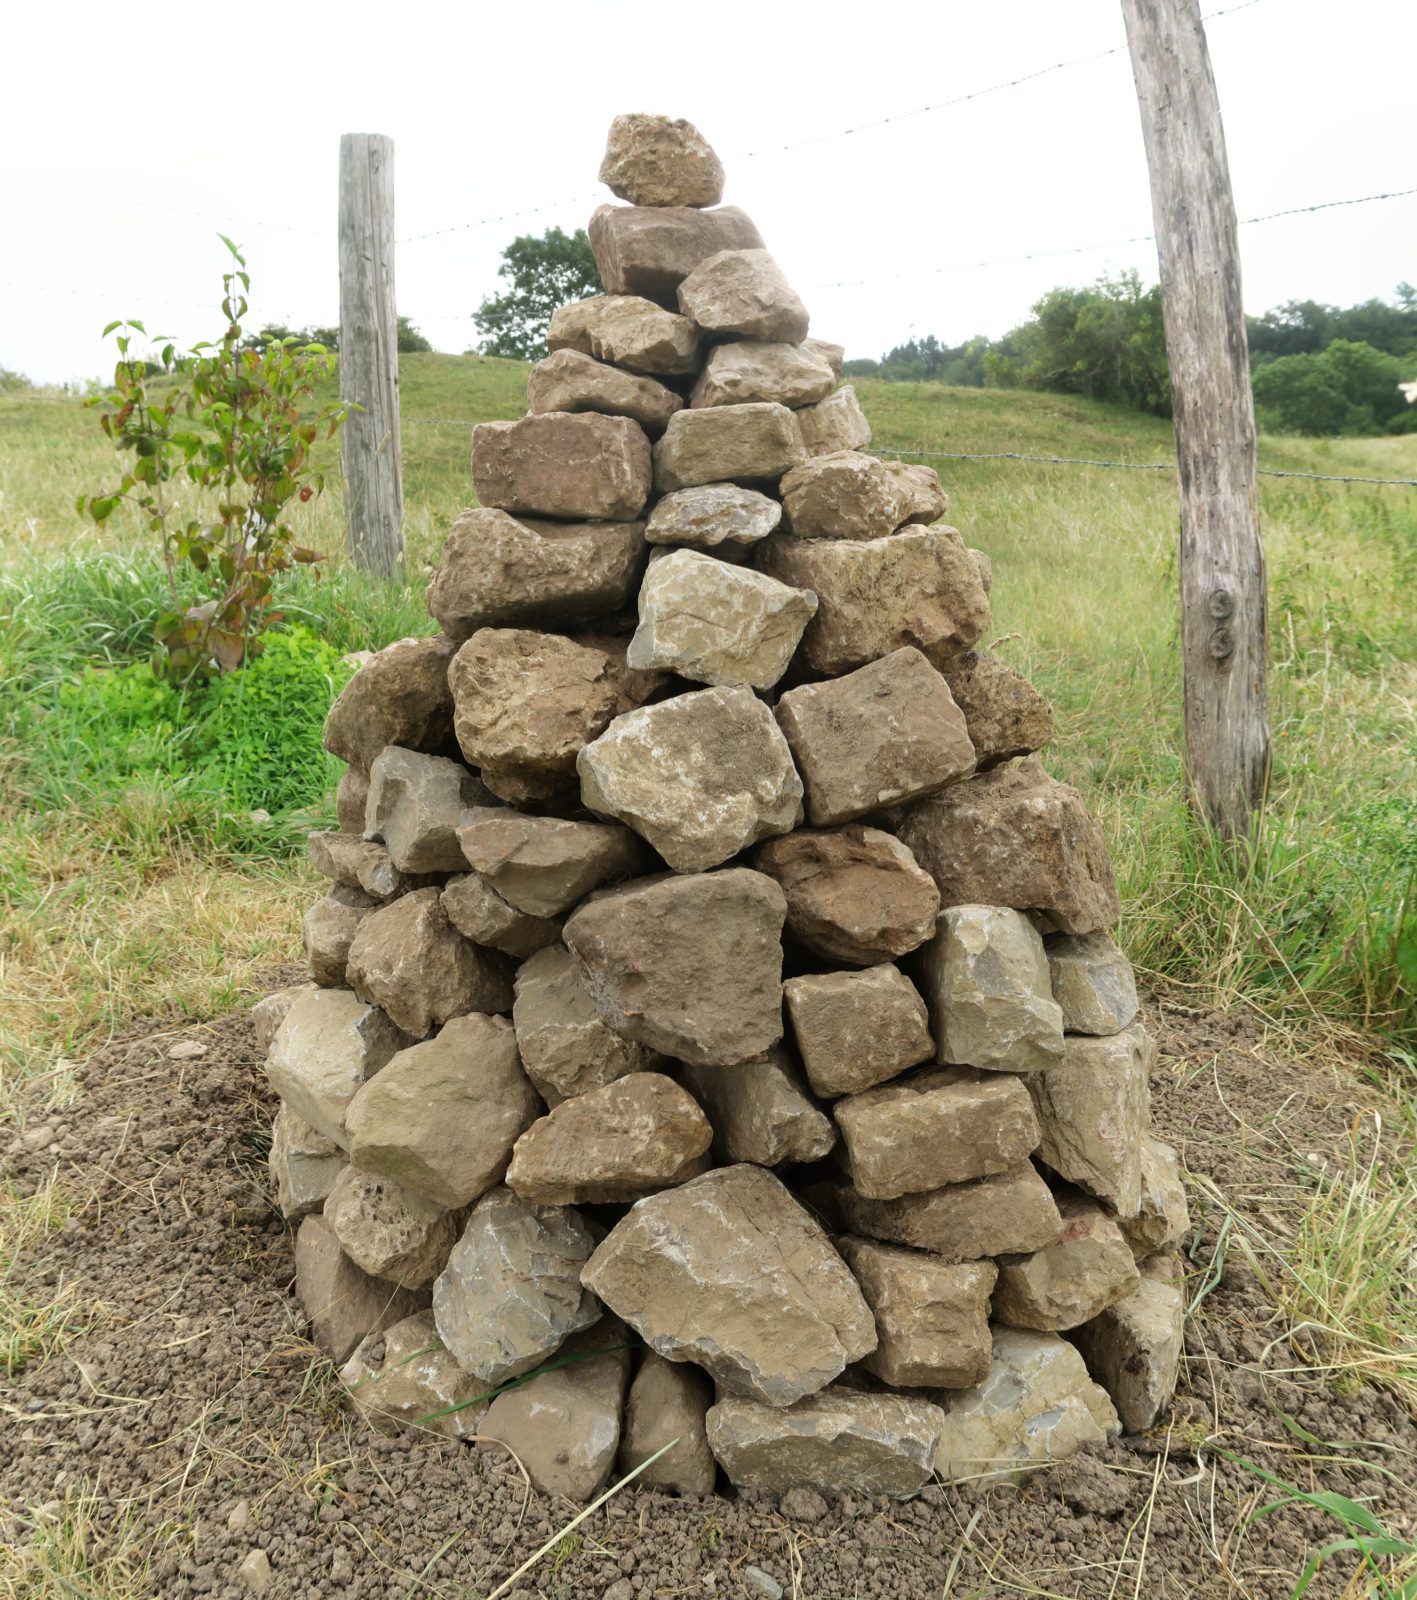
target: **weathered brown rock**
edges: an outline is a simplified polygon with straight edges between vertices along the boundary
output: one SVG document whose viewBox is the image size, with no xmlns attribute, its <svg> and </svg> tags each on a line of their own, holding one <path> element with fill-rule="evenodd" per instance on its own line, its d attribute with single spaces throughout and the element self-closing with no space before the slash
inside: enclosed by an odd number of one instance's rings
<svg viewBox="0 0 1417 1600">
<path fill-rule="evenodd" d="M 787 979 L 783 992 L 797 1045 L 814 1091 L 828 1097 L 860 1093 L 930 1058 L 935 1053 L 924 1004 L 910 980 L 893 965 L 883 964 L 858 971 L 811 974 Z"/>
<path fill-rule="evenodd" d="M 1105 1308 L 1135 1292 L 1140 1278 L 1132 1254 L 1116 1223 L 1093 1201 L 1083 1196 L 1065 1195 L 1058 1201 L 1064 1229 L 1058 1240 L 1029 1255 L 1002 1259 L 993 1298 L 993 1315 L 999 1323 L 1042 1331 L 1067 1331 L 1097 1317 Z"/>
<path fill-rule="evenodd" d="M 898 833 L 922 867 L 935 879 L 945 904 L 989 904 L 1042 913 L 1062 932 L 1079 934 L 1100 931 L 1115 923 L 1121 911 L 1106 841 L 1076 790 L 1049 777 L 1036 762 L 997 768 L 914 805 L 903 821 Z"/>
<path fill-rule="evenodd" d="M 682 206 L 701 207 L 717 206 L 722 196 L 724 173 L 720 160 L 695 126 L 689 121 L 642 113 L 619 115 L 612 122 L 598 178 L 619 198 L 635 206 L 654 207 Z"/>
<path fill-rule="evenodd" d="M 802 786 L 787 744 L 767 707 L 747 687 L 713 688 L 686 694 L 619 716 L 600 737 L 585 746 L 577 759 L 583 804 L 600 815 L 617 818 L 642 836 L 676 872 L 701 872 L 724 861 L 765 837 L 790 831 L 802 818 Z"/>
<path fill-rule="evenodd" d="M 1046 950 L 1053 994 L 1061 1008 L 1067 1032 L 1101 1036 L 1118 1033 L 1135 1022 L 1139 1008 L 1134 976 L 1129 960 L 1109 933 L 1099 932 L 1085 935 L 1061 935 L 1049 941 Z"/>
<path fill-rule="evenodd" d="M 528 380 L 528 408 L 531 414 L 593 412 L 631 418 L 652 436 L 662 432 L 670 417 L 684 406 L 681 397 L 652 378 L 625 372 L 572 349 L 560 349 L 550 354 L 534 366 Z"/>
<path fill-rule="evenodd" d="M 321 1208 L 348 1157 L 339 1145 L 318 1132 L 289 1107 L 282 1104 L 273 1121 L 268 1166 L 270 1181 L 277 1208 L 286 1221 L 293 1224 Z"/>
<path fill-rule="evenodd" d="M 851 1183 L 866 1198 L 886 1199 L 940 1188 L 1015 1168 L 1038 1145 L 1039 1133 L 1029 1096 L 1021 1081 L 1013 1076 L 975 1074 L 963 1069 L 948 1068 L 929 1071 L 840 1100 L 832 1107 L 844 1142 Z"/>
<path fill-rule="evenodd" d="M 356 835 L 339 834 L 318 830 L 307 835 L 307 844 L 311 865 L 337 885 L 360 891 L 377 900 L 385 900 L 422 884 L 423 878 L 409 876 L 395 868 L 385 847 Z"/>
<path fill-rule="evenodd" d="M 446 743 L 452 744 L 452 696 L 445 679 L 457 643 L 485 626 L 580 625 L 622 610 L 633 601 L 647 552 L 641 522 L 561 523 L 515 518 L 500 510 L 465 510 L 452 525 L 428 591 L 428 608 L 451 638 L 442 667 L 442 691 L 446 696 Z"/>
<path fill-rule="evenodd" d="M 347 1106 L 358 1088 L 410 1042 L 406 1034 L 382 1011 L 345 989 L 312 989 L 293 1003 L 277 1031 L 266 1060 L 266 1073 L 275 1092 L 306 1124 L 343 1147 L 346 1140 L 344 1117 Z"/>
<path fill-rule="evenodd" d="M 772 879 L 737 867 L 710 874 L 649 880 L 609 890 L 578 909 L 565 925 L 564 937 L 599 1013 L 616 1033 L 686 1062 L 706 1066 L 732 1066 L 760 1055 L 782 1038 L 780 933 L 785 919 L 785 900 Z"/>
<path fill-rule="evenodd" d="M 470 806 L 489 804 L 492 798 L 474 774 L 452 760 L 389 746 L 376 758 L 371 768 L 364 826 L 365 838 L 384 843 L 394 868 L 408 874 L 444 873 L 461 870 L 463 863 L 455 832 L 463 811 Z"/>
<path fill-rule="evenodd" d="M 349 947 L 364 916 L 381 902 L 359 890 L 335 885 L 307 911 L 302 921 L 302 936 L 310 974 L 316 984 L 328 987 L 343 987 Z"/>
<path fill-rule="evenodd" d="M 617 1468 L 621 1474 L 629 1473 L 676 1439 L 674 1445 L 635 1480 L 644 1487 L 701 1497 L 713 1493 L 716 1475 L 715 1461 L 706 1441 L 705 1418 L 714 1398 L 712 1386 L 701 1371 L 689 1364 L 669 1362 L 647 1349 L 629 1390 Z"/>
<path fill-rule="evenodd" d="M 906 529 L 880 540 L 819 540 L 777 535 L 764 542 L 754 560 L 760 569 L 794 586 L 809 588 L 819 596 L 819 611 L 802 639 L 802 660 L 816 674 L 833 675 L 856 668 L 907 645 L 916 646 L 937 668 L 973 645 L 990 626 L 989 604 L 973 562 L 956 530 L 940 527 Z"/>
<path fill-rule="evenodd" d="M 803 1077 L 782 1047 L 774 1047 L 761 1057 L 731 1068 L 687 1066 L 681 1069 L 686 1084 L 707 1112 L 713 1127 L 715 1153 L 724 1163 L 749 1162 L 765 1167 L 816 1161 L 828 1155 L 836 1142 L 836 1127 L 809 1095 Z"/>
<path fill-rule="evenodd" d="M 781 482 L 785 526 L 795 537 L 843 540 L 869 540 L 886 537 L 908 520 L 919 501 L 919 485 L 896 464 L 851 450 L 814 457 L 787 474 Z"/>
<path fill-rule="evenodd" d="M 457 835 L 466 860 L 507 903 L 533 916 L 551 918 L 565 912 L 596 887 L 630 875 L 640 863 L 643 852 L 633 834 L 618 825 L 524 816 L 501 807 L 470 810 Z"/>
<path fill-rule="evenodd" d="M 603 295 L 564 305 L 553 313 L 547 339 L 549 351 L 569 350 L 646 375 L 681 376 L 696 372 L 701 333 L 690 319 L 664 309 L 651 300 L 631 295 Z"/>
<path fill-rule="evenodd" d="M 458 1233 L 457 1219 L 451 1211 L 389 1180 L 350 1164 L 341 1170 L 324 1205 L 323 1216 L 345 1254 L 366 1273 L 410 1289 L 428 1287 L 443 1268 Z"/>
<path fill-rule="evenodd" d="M 776 529 L 781 519 L 781 506 L 776 500 L 755 490 L 728 483 L 714 483 L 672 492 L 664 496 L 654 507 L 645 526 L 645 538 L 650 544 L 688 546 L 731 559 L 738 559 Z"/>
<path fill-rule="evenodd" d="M 937 1041 L 939 1061 L 995 1071 L 1035 1073 L 1063 1061 L 1063 1018 L 1050 987 L 1048 965 L 1040 935 L 1020 912 L 997 906 L 963 905 L 946 907 L 940 916 L 935 937 L 921 952 L 918 965 L 921 985 Z"/>
<path fill-rule="evenodd" d="M 1004 760 L 1036 752 L 1053 741 L 1052 707 L 1027 679 L 987 652 L 971 651 L 940 664 L 954 697 L 965 717 L 981 771 Z M 987 578 L 982 583 L 987 593 L 989 586 Z"/>
<path fill-rule="evenodd" d="M 316 986 L 309 983 L 301 983 L 274 991 L 255 1003 L 248 1013 L 253 1032 L 253 1041 L 256 1054 L 264 1059 L 282 1022 L 297 1000 L 314 991 Z"/>
<path fill-rule="evenodd" d="M 373 1430 L 386 1435 L 411 1434 L 459 1439 L 475 1436 L 488 1404 L 472 1404 L 485 1389 L 483 1382 L 463 1371 L 438 1339 L 432 1311 L 421 1311 L 386 1329 L 367 1335 L 339 1373 L 352 1407 Z"/>
<path fill-rule="evenodd" d="M 677 412 L 654 447 L 654 476 L 656 490 L 669 491 L 729 481 L 775 480 L 806 458 L 795 414 L 785 407 L 770 403 L 752 403 Z"/>
<path fill-rule="evenodd" d="M 867 1199 L 848 1186 L 838 1188 L 835 1197 L 849 1230 L 928 1251 L 946 1260 L 971 1260 L 1041 1249 L 1060 1238 L 1063 1224 L 1051 1191 L 1031 1163 L 1025 1162 L 1007 1171 L 968 1182 L 887 1200 Z"/>
<path fill-rule="evenodd" d="M 1149 1074 L 1156 1055 L 1156 1045 L 1140 1022 L 1121 1033 L 1107 1037 L 1067 1036 L 1062 1061 L 1029 1082 L 1041 1131 L 1040 1158 L 1054 1171 L 1105 1202 L 1122 1216 L 1134 1216 L 1140 1208 L 1142 1145 L 1149 1128 Z"/>
<path fill-rule="evenodd" d="M 701 260 L 678 286 L 678 309 L 709 334 L 798 345 L 808 335 L 808 312 L 769 253 L 761 248 L 725 247 Z"/>
<path fill-rule="evenodd" d="M 1129 1296 L 1112 1304 L 1091 1321 L 1076 1330 L 1073 1336 L 1091 1375 L 1111 1396 L 1124 1431 L 1137 1434 L 1155 1426 L 1174 1395 L 1183 1347 L 1184 1294 L 1180 1286 L 1144 1278 Z"/>
<path fill-rule="evenodd" d="M 390 744 L 435 754 L 452 748 L 452 704 L 446 681 L 448 665 L 457 646 L 450 639 L 438 637 L 397 640 L 360 667 L 338 696 L 326 717 L 323 737 L 325 749 L 366 773 L 379 753 Z"/>
<path fill-rule="evenodd" d="M 347 766 L 341 775 L 336 792 L 336 805 L 338 828 L 341 833 L 359 834 L 363 832 L 369 782 L 368 773 L 355 766 Z"/>
<path fill-rule="evenodd" d="M 854 387 L 848 383 L 816 404 L 798 409 L 797 417 L 804 445 L 810 459 L 843 451 L 861 451 L 869 444 L 871 436 L 870 426 L 860 406 Z M 816 342 L 809 340 L 805 344 L 809 348 Z"/>
<path fill-rule="evenodd" d="M 933 934 L 939 907 L 939 891 L 901 843 L 888 833 L 858 824 L 827 830 L 803 830 L 763 843 L 756 853 L 755 866 L 777 881 L 788 899 L 787 932 L 814 953 L 832 960 L 865 966 L 895 959 L 918 947 Z"/>
<path fill-rule="evenodd" d="M 311 1322 L 311 1340 L 341 1366 L 369 1334 L 392 1327 L 425 1307 L 427 1296 L 369 1276 L 344 1254 L 324 1217 L 310 1214 L 301 1222 L 294 1246 L 296 1297 Z"/>
<path fill-rule="evenodd" d="M 875 1324 L 855 1282 L 818 1225 L 774 1176 L 757 1166 L 725 1167 L 639 1202 L 598 1247 L 582 1274 L 584 1283 L 639 1332 L 653 1350 L 671 1360 L 693 1360 L 704 1366 L 724 1391 L 782 1407 L 818 1390 L 875 1347 Z"/>
<path fill-rule="evenodd" d="M 610 295 L 637 295 L 678 311 L 677 290 L 684 279 L 705 259 L 721 251 L 761 248 L 762 239 L 752 221 L 737 207 L 719 207 L 707 210 L 685 207 L 626 207 L 603 205 L 592 214 L 587 231 L 601 280 Z"/>
<path fill-rule="evenodd" d="M 394 1023 L 416 1038 L 424 1038 L 436 1026 L 471 1012 L 501 1013 L 511 1009 L 512 991 L 506 965 L 500 958 L 465 939 L 449 922 L 437 889 L 427 888 L 411 893 L 365 916 L 351 946 L 347 966 L 348 980 L 358 997 L 383 1008 Z"/>
<path fill-rule="evenodd" d="M 744 684 L 765 690 L 781 678 L 816 607 L 816 596 L 751 570 L 685 548 L 652 560 L 640 591 L 638 628 L 628 647 L 627 663 L 634 668 L 667 670 L 700 683 L 718 686 Z"/>
<path fill-rule="evenodd" d="M 917 649 L 907 646 L 841 677 L 792 689 L 781 695 L 776 714 L 805 785 L 807 815 L 815 827 L 844 822 L 942 790 L 974 772 L 974 750 L 944 678 Z"/>
<path fill-rule="evenodd" d="M 893 1387 L 965 1389 L 984 1380 L 990 1364 L 989 1302 L 998 1271 L 992 1262 L 950 1264 L 920 1252 L 847 1235 L 835 1243 L 858 1281 L 875 1318 L 879 1340 L 876 1350 L 863 1359 L 865 1368 Z"/>
<path fill-rule="evenodd" d="M 449 880 L 442 892 L 442 903 L 449 920 L 458 931 L 474 942 L 522 959 L 560 940 L 560 922 L 554 919 L 529 915 L 508 903 L 478 873 L 466 873 Z"/>
<path fill-rule="evenodd" d="M 1136 1258 L 1141 1261 L 1182 1246 L 1191 1231 L 1191 1221 L 1177 1153 L 1173 1147 L 1149 1135 L 1141 1143 L 1139 1206 L 1134 1215 L 1119 1215 L 1118 1223 Z"/>
<path fill-rule="evenodd" d="M 981 582 L 987 594 L 992 590 L 993 570 L 992 560 L 988 553 L 975 547 L 969 547 L 969 554 L 973 560 L 979 573 Z"/>
<path fill-rule="evenodd" d="M 887 463 L 901 493 L 905 510 L 905 522 L 909 524 L 935 524 L 948 510 L 948 498 L 943 490 L 936 470 L 924 464 L 893 461 Z"/>
<path fill-rule="evenodd" d="M 508 1187 L 525 1199 L 548 1205 L 624 1203 L 687 1180 L 703 1171 L 714 1130 L 690 1094 L 662 1072 L 632 1073 L 569 1099 L 530 1126 L 517 1141 L 507 1176 Z"/>
<path fill-rule="evenodd" d="M 477 497 L 483 506 L 540 516 L 621 522 L 640 516 L 651 486 L 651 446 L 642 428 L 631 419 L 587 413 L 545 413 L 516 420 L 478 424 L 473 431 L 472 471 Z"/>
<path fill-rule="evenodd" d="M 912 1496 L 928 1481 L 944 1416 L 940 1408 L 923 1398 L 861 1392 L 835 1386 L 784 1408 L 735 1397 L 722 1398 L 708 1413 L 708 1442 L 732 1482 L 740 1487 L 779 1491 L 805 1485 L 840 1493 Z"/>
<path fill-rule="evenodd" d="M 581 1271 L 596 1244 L 591 1226 L 573 1208 L 538 1206 L 499 1186 L 478 1200 L 433 1289 L 433 1311 L 439 1336 L 461 1366 L 491 1387 L 531 1370 L 554 1353 L 571 1334 L 590 1326 L 602 1313 L 593 1295 L 580 1284 Z"/>
<path fill-rule="evenodd" d="M 451 1019 L 435 1038 L 401 1051 L 357 1091 L 346 1112 L 345 1124 L 351 1160 L 364 1171 L 389 1179 L 443 1208 L 462 1208 L 502 1180 L 516 1138 L 540 1116 L 541 1104 L 520 1064 L 513 1027 L 505 1018 L 475 1014 Z"/>
<path fill-rule="evenodd" d="M 752 339 L 713 346 L 691 394 L 689 405 L 698 408 L 757 402 L 778 403 L 794 408 L 812 405 L 830 393 L 836 382 L 829 365 L 806 345 L 763 343 Z"/>
</svg>

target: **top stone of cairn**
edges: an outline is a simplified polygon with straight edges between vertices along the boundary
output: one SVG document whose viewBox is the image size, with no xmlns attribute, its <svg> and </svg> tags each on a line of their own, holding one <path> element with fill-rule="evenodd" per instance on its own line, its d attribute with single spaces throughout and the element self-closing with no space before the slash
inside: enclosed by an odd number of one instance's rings
<svg viewBox="0 0 1417 1600">
<path fill-rule="evenodd" d="M 611 126 L 598 178 L 619 198 L 639 207 L 683 206 L 701 208 L 717 205 L 723 196 L 724 170 L 717 156 L 695 126 L 686 120 L 643 113 L 616 116 Z"/>
</svg>

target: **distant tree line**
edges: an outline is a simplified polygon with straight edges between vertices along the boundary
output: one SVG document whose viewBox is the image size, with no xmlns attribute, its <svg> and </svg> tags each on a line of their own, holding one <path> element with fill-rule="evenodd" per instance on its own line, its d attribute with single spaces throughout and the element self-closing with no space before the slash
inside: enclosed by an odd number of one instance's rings
<svg viewBox="0 0 1417 1600">
<path fill-rule="evenodd" d="M 338 326 L 312 326 L 295 329 L 276 323 L 268 323 L 257 332 L 249 333 L 242 341 L 242 349 L 260 349 L 279 340 L 294 338 L 303 343 L 315 343 L 337 353 L 340 341 L 340 330 Z M 432 351 L 432 344 L 405 315 L 397 318 L 397 348 L 399 353 L 419 353 Z"/>
</svg>

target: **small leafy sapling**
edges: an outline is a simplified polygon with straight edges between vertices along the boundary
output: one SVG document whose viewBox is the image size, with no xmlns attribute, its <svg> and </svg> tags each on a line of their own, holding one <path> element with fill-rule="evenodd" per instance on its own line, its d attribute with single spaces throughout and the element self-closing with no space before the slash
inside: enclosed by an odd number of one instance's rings
<svg viewBox="0 0 1417 1600">
<path fill-rule="evenodd" d="M 155 622 L 154 669 L 163 677 L 186 686 L 234 670 L 260 650 L 262 630 L 280 618 L 271 601 L 275 577 L 297 565 L 315 566 L 324 557 L 300 543 L 290 518 L 294 508 L 322 494 L 325 480 L 310 454 L 320 436 L 333 438 L 353 407 L 343 402 L 315 403 L 319 386 L 333 375 L 337 357 L 325 347 L 292 336 L 268 342 L 258 349 L 243 348 L 250 279 L 240 248 L 222 236 L 233 263 L 222 279 L 224 334 L 184 352 L 165 336 L 156 337 L 154 358 L 133 355 L 134 336 L 149 337 L 142 321 L 112 321 L 103 334 L 114 335 L 118 354 L 112 389 L 85 402 L 101 409 L 100 425 L 121 454 L 133 457 L 114 491 L 79 497 L 78 511 L 101 523 L 125 502 L 135 508 L 159 542 L 168 580 L 168 607 Z M 195 507 L 173 489 L 183 478 L 197 488 Z"/>
</svg>

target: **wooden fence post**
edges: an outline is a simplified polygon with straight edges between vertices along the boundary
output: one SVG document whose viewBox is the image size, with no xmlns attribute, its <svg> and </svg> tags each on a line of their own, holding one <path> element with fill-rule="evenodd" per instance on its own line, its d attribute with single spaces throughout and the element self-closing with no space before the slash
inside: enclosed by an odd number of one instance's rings
<svg viewBox="0 0 1417 1600">
<path fill-rule="evenodd" d="M 393 141 L 385 135 L 353 133 L 341 136 L 339 169 L 340 395 L 363 408 L 351 414 L 341 435 L 349 552 L 355 566 L 390 578 L 401 571 L 403 559 L 403 509 L 394 262 L 394 194 Z"/>
<path fill-rule="evenodd" d="M 1186 770 L 1194 805 L 1224 838 L 1245 838 L 1269 777 L 1266 586 L 1258 513 L 1255 428 L 1235 215 L 1217 92 L 1197 0 L 1122 0 L 1148 162 L 1172 388 L 1181 506 L 1179 558 Z"/>
</svg>

